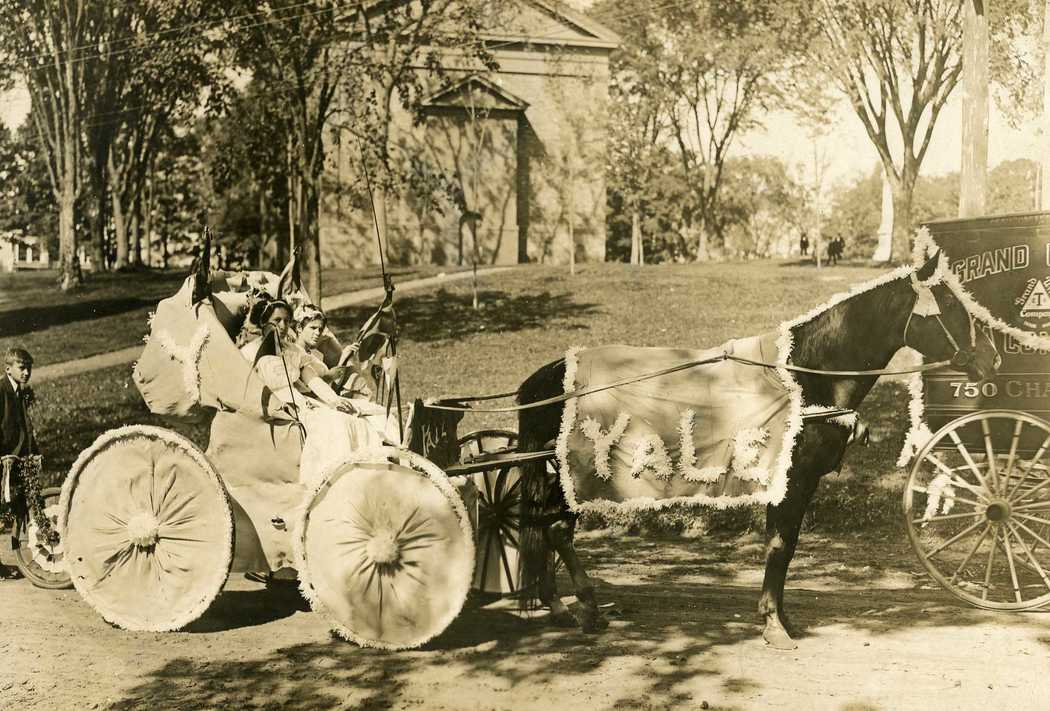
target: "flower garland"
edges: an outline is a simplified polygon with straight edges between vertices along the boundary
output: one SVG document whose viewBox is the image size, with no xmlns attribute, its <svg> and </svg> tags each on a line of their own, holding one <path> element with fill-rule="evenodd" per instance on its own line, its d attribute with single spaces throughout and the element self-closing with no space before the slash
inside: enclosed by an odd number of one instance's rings
<svg viewBox="0 0 1050 711">
<path fill-rule="evenodd" d="M 25 502 L 27 510 L 40 533 L 40 538 L 49 546 L 56 546 L 59 541 L 59 534 L 44 512 L 44 503 L 43 490 L 41 486 L 42 470 L 42 458 L 39 454 L 26 457 L 18 457 L 16 463 L 21 483 L 21 494 Z M 14 526 L 15 520 L 13 512 L 9 509 L 5 509 L 0 515 L 0 526 Z"/>
</svg>

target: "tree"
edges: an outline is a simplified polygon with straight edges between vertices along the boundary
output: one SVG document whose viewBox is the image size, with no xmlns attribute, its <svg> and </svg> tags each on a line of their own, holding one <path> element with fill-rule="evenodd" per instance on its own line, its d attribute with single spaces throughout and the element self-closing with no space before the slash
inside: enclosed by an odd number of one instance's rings
<svg viewBox="0 0 1050 711">
<path fill-rule="evenodd" d="M 89 66 L 95 91 L 92 107 L 96 117 L 87 123 L 96 198 L 103 202 L 108 196 L 114 235 L 117 269 L 141 260 L 142 202 L 160 141 L 169 126 L 188 120 L 201 101 L 202 92 L 206 86 L 213 103 L 224 95 L 225 86 L 209 56 L 214 44 L 210 33 L 201 29 L 219 18 L 215 3 L 198 0 L 182 0 L 176 4 L 165 0 L 125 0 L 109 5 L 101 41 L 107 51 Z"/>
<path fill-rule="evenodd" d="M 405 114 L 416 124 L 424 118 L 425 101 L 438 87 L 449 85 L 450 65 L 459 73 L 482 74 L 497 69 L 496 61 L 481 39 L 486 27 L 497 26 L 504 2 L 482 2 L 478 0 L 403 0 L 386 3 L 362 3 L 354 15 L 347 49 L 354 70 L 344 77 L 338 125 L 351 141 L 350 151 L 359 154 L 359 166 L 370 186 L 358 180 L 357 190 L 370 189 L 382 253 L 394 261 L 401 257 L 390 243 L 387 227 L 389 199 L 406 191 L 418 193 L 442 185 L 443 181 L 420 180 L 419 164 L 390 141 L 396 116 Z M 425 200 L 427 195 L 415 195 Z"/>
<path fill-rule="evenodd" d="M 0 181 L 4 188 L 0 196 L 0 233 L 21 237 L 35 236 L 42 239 L 51 253 L 57 249 L 56 237 L 57 215 L 55 200 L 49 181 L 46 159 L 38 144 L 31 117 L 27 117 L 25 123 L 12 134 L 6 127 L 0 126 Z"/>
<path fill-rule="evenodd" d="M 60 286 L 64 290 L 74 289 L 83 281 L 77 254 L 78 201 L 83 187 L 82 162 L 83 108 L 93 90 L 87 79 L 87 58 L 97 51 L 97 38 L 106 4 L 81 0 L 0 0 L 0 25 L 10 29 L 0 34 L 0 63 L 22 76 L 28 88 L 31 100 L 31 113 L 40 143 L 46 154 L 51 187 L 58 205 Z"/>
<path fill-rule="evenodd" d="M 354 73 L 345 44 L 348 25 L 356 11 L 332 0 L 266 0 L 260 3 L 253 0 L 240 0 L 227 4 L 229 21 L 224 39 L 236 63 L 251 74 L 278 119 L 277 127 L 282 133 L 288 184 L 287 196 L 288 206 L 289 238 L 300 251 L 304 286 L 315 299 L 320 300 L 321 287 L 319 213 L 321 180 L 325 155 L 323 132 L 335 108 L 334 102 L 342 77 Z"/>
<path fill-rule="evenodd" d="M 610 114 L 606 173 L 610 186 L 610 195 L 618 193 L 630 218 L 631 237 L 630 264 L 641 264 L 645 261 L 643 243 L 643 212 L 648 190 L 655 176 L 660 172 L 665 156 L 660 149 L 661 143 L 669 138 L 669 113 L 671 95 L 661 80 L 659 63 L 652 61 L 662 48 L 654 29 L 655 12 L 651 3 L 640 0 L 621 2 L 617 0 L 604 0 L 592 9 L 592 13 L 623 37 L 622 45 L 611 57 L 609 90 L 611 104 L 618 108 Z"/>
<path fill-rule="evenodd" d="M 785 164 L 779 159 L 766 156 L 752 156 L 727 160 L 724 179 L 725 193 L 713 218 L 715 228 L 722 237 L 728 252 L 739 255 L 754 256 L 786 255 L 797 240 L 797 229 L 804 220 L 803 187 L 792 178 Z"/>
<path fill-rule="evenodd" d="M 892 189 L 894 219 L 892 257 L 901 261 L 909 259 L 914 189 L 939 115 L 961 75 L 962 4 L 974 0 L 821 0 L 816 3 L 799 3 L 797 12 L 813 12 L 822 37 L 812 45 L 812 56 L 824 74 L 850 103 L 879 156 Z M 1028 75 L 1007 77 L 1013 69 L 1029 66 L 1015 50 L 1014 38 L 1019 27 L 1026 27 L 1027 0 L 1008 0 L 987 4 L 991 31 L 991 60 L 994 72 L 1007 88 L 1006 94 L 1017 97 L 1030 92 Z"/>
</svg>

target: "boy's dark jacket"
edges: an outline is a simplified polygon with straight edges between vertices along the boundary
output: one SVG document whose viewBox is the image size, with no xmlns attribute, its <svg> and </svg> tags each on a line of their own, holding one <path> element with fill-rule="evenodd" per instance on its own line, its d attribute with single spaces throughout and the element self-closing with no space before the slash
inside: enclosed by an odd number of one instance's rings
<svg viewBox="0 0 1050 711">
<path fill-rule="evenodd" d="M 0 455 L 16 454 L 20 456 L 25 456 L 38 453 L 35 440 L 23 416 L 22 404 L 18 402 L 18 397 L 12 385 L 10 378 L 4 373 L 0 373 Z M 22 392 L 22 397 L 26 396 L 27 392 Z"/>
</svg>

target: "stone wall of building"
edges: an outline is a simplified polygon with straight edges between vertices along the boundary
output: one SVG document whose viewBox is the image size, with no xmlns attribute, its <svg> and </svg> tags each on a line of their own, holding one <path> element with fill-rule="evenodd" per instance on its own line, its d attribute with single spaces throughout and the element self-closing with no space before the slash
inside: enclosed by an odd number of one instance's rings
<svg viewBox="0 0 1050 711">
<path fill-rule="evenodd" d="M 483 76 L 451 73 L 444 92 L 436 91 L 424 121 L 415 126 L 405 112 L 399 112 L 392 134 L 395 152 L 411 163 L 417 176 L 443 186 L 424 201 L 407 189 L 387 206 L 388 235 L 398 260 L 404 263 L 472 263 L 474 250 L 473 236 L 476 225 L 478 263 L 514 263 L 524 261 L 568 263 L 572 228 L 578 261 L 602 261 L 605 255 L 605 120 L 608 113 L 608 55 L 612 48 L 608 34 L 598 37 L 549 9 L 551 4 L 522 2 L 510 40 L 493 44 L 500 71 Z M 330 189 L 324 199 L 321 220 L 322 259 L 325 266 L 344 267 L 375 263 L 377 259 L 375 228 L 367 199 Z M 356 148 L 347 133 L 334 133 L 328 145 L 328 186 L 361 184 Z"/>
</svg>

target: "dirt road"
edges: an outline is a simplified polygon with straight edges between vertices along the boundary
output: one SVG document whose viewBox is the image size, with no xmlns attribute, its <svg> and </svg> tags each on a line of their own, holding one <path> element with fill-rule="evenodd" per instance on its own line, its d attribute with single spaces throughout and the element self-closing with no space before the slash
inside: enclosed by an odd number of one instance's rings
<svg viewBox="0 0 1050 711">
<path fill-rule="evenodd" d="M 187 631 L 167 634 L 130 633 L 106 625 L 73 591 L 51 592 L 32 588 L 26 581 L 0 582 L 0 707 L 26 709 L 318 709 L 614 709 L 825 709 L 1046 709 L 1050 700 L 1050 615 L 984 612 L 958 605 L 945 593 L 926 584 L 911 553 L 900 541 L 873 543 L 862 538 L 805 540 L 789 581 L 788 606 L 804 633 L 795 652 L 778 652 L 763 646 L 755 613 L 761 570 L 761 545 L 754 537 L 733 541 L 643 539 L 586 533 L 579 547 L 596 574 L 602 601 L 612 602 L 609 631 L 594 638 L 522 618 L 498 605 L 466 609 L 444 635 L 421 650 L 392 653 L 361 649 L 330 637 L 322 619 L 302 606 L 294 591 L 269 591 L 236 575 L 210 611 Z"/>
</svg>

